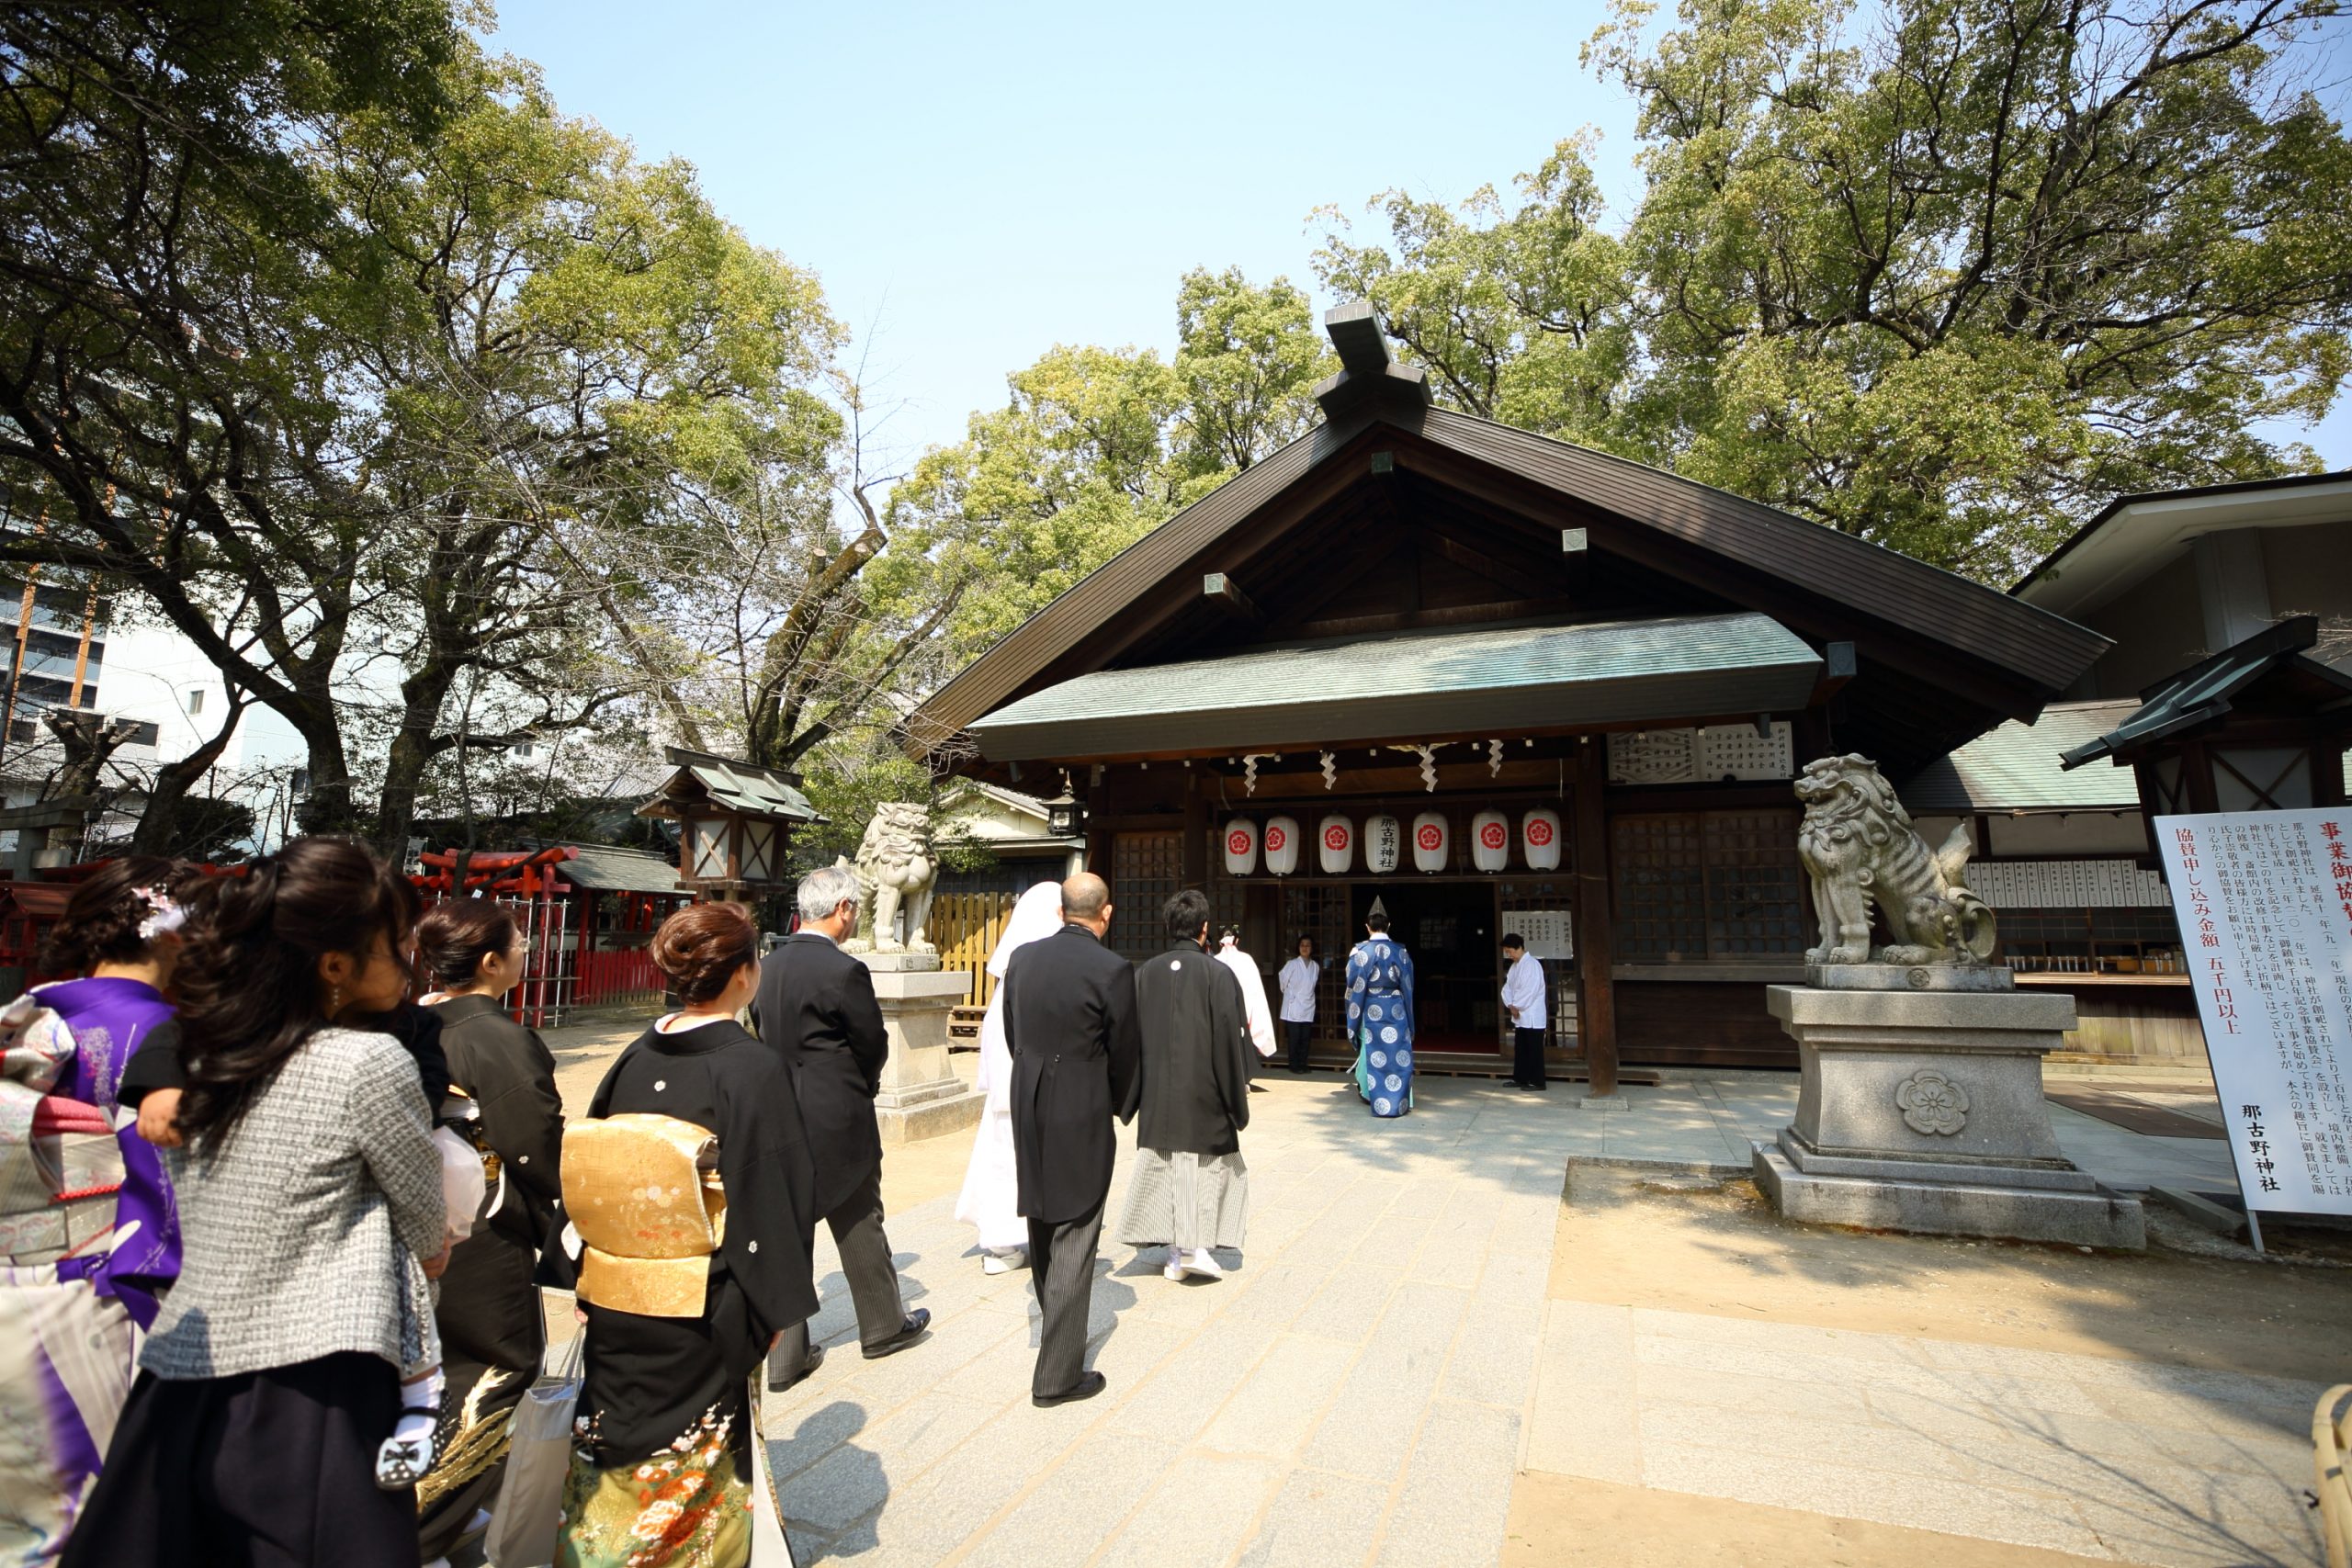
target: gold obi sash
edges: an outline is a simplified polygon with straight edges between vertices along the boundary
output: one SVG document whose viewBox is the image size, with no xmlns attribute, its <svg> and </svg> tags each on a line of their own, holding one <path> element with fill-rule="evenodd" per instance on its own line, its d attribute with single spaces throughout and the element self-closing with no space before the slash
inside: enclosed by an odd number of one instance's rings
<svg viewBox="0 0 2352 1568">
<path fill-rule="evenodd" d="M 578 1300 L 618 1311 L 662 1317 L 699 1317 L 704 1310 L 710 1257 L 723 1240 L 725 1199 L 713 1134 L 697 1124 L 659 1113 L 625 1113 L 569 1122 L 563 1133 L 561 1178 L 566 1212 L 583 1243 L 575 1292 Z"/>
</svg>

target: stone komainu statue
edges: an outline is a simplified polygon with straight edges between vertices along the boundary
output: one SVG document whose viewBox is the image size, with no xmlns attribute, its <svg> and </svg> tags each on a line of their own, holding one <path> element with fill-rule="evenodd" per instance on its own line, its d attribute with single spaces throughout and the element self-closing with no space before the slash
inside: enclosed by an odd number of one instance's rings
<svg viewBox="0 0 2352 1568">
<path fill-rule="evenodd" d="M 925 934 L 939 863 L 931 838 L 928 808 L 918 803 L 888 801 L 876 807 L 853 866 L 861 889 L 859 935 L 844 946 L 854 952 L 936 953 Z M 902 908 L 907 913 L 908 936 L 903 945 L 897 937 L 898 918 Z"/>
<path fill-rule="evenodd" d="M 1929 851 L 1891 786 L 1868 758 L 1850 754 L 1815 761 L 1806 766 L 1793 786 L 1805 809 L 1798 843 L 1821 928 L 1821 943 L 1805 953 L 1808 964 L 1849 964 L 1871 962 L 1871 910 L 1876 908 L 1890 939 L 1874 957 L 1890 964 L 1984 964 L 1994 953 L 1996 931 L 1994 914 L 1962 879 L 1973 846 L 1966 821 L 1958 825 L 1940 850 Z"/>
</svg>

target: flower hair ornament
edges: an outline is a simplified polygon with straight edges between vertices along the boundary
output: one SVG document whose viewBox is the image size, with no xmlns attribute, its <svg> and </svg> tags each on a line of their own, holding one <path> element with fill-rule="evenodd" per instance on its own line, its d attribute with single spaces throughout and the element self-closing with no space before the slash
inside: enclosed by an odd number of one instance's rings
<svg viewBox="0 0 2352 1568">
<path fill-rule="evenodd" d="M 177 931 L 185 925 L 187 918 L 186 909 L 178 904 L 160 886 L 133 888 L 133 895 L 146 905 L 150 912 L 138 925 L 138 934 L 142 942 L 152 942 L 160 936 Z"/>
</svg>

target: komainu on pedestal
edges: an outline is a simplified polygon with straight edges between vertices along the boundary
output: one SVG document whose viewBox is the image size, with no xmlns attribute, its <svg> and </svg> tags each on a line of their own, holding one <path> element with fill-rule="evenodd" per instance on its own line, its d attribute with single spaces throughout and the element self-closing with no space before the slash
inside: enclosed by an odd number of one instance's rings
<svg viewBox="0 0 2352 1568">
<path fill-rule="evenodd" d="M 937 950 L 925 934 L 940 863 L 932 839 L 928 807 L 914 802 L 884 802 L 876 807 L 854 863 L 844 859 L 837 863 L 854 869 L 862 890 L 858 935 L 844 945 L 845 951 L 859 953 L 933 954 Z M 901 909 L 907 916 L 907 937 L 902 942 L 897 932 Z"/>
<path fill-rule="evenodd" d="M 1793 785 L 1805 809 L 1799 840 L 1799 855 L 1808 874 L 1822 940 L 1805 954 L 1808 965 L 1841 965 L 1877 962 L 1909 966 L 1939 964 L 1984 965 L 1996 945 L 1994 914 L 1965 884 L 1962 872 L 1974 849 L 1968 823 L 1958 823 L 1940 849 L 1930 850 L 1875 762 L 1857 753 L 1813 761 Z M 1891 941 L 1874 951 L 1871 941 L 1873 910 L 1886 928 Z"/>
<path fill-rule="evenodd" d="M 1883 1229 L 1994 1235 L 2127 1248 L 2145 1245 L 2140 1203 L 2108 1190 L 2065 1157 L 2057 1143 L 2042 1089 L 2042 1061 L 2076 1022 L 2073 997 L 2061 990 L 2018 990 L 2010 969 L 1995 964 L 1995 915 L 1963 881 L 1972 844 L 1964 825 L 1931 850 L 1871 760 L 1849 754 L 1810 762 L 1794 785 L 1805 809 L 1798 841 L 1822 927 L 1820 944 L 1807 953 L 1808 985 L 1768 987 L 1768 1007 L 1798 1044 L 1802 1075 L 1797 1115 L 1771 1144 L 1758 1144 L 1752 1163 L 1759 1189 L 1790 1219 Z M 1889 940 L 1873 945 L 1874 917 Z"/>
</svg>

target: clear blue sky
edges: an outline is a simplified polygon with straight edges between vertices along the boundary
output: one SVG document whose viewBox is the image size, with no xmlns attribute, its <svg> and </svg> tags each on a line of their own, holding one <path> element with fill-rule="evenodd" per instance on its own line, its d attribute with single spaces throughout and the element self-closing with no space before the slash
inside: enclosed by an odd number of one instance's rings
<svg viewBox="0 0 2352 1568">
<path fill-rule="evenodd" d="M 629 138 L 642 155 L 690 159 L 717 207 L 752 238 L 820 274 L 834 310 L 855 332 L 871 399 L 892 411 L 884 436 L 892 470 L 925 446 L 959 439 L 969 412 L 1003 403 L 1003 378 L 1057 342 L 1173 347 L 1176 282 L 1189 267 L 1238 265 L 1259 282 L 1281 273 L 1312 288 L 1310 210 L 1338 203 L 1360 217 L 1365 199 L 1392 186 L 1450 201 L 1535 166 L 1557 140 L 1589 124 L 1602 133 L 1598 164 L 1614 211 L 1631 210 L 1632 104 L 1578 65 L 1578 49 L 1606 17 L 1600 0 L 1559 4 L 953 5 L 616 4 L 609 0 L 505 0 L 492 46 L 538 62 L 560 105 Z M 2342 403 L 2312 440 L 2332 467 L 2352 467 L 2352 409 Z"/>
</svg>

